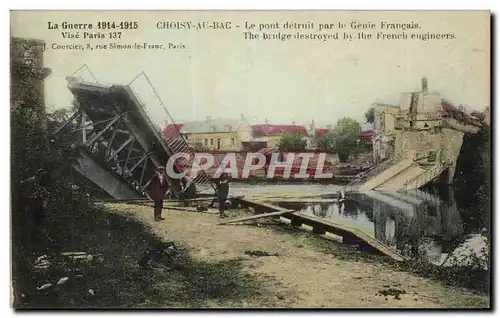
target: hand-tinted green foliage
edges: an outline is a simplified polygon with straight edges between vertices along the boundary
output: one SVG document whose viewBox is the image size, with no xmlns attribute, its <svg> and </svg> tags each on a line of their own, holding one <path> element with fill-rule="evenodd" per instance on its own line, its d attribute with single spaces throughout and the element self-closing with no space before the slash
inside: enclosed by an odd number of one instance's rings
<svg viewBox="0 0 500 318">
<path fill-rule="evenodd" d="M 347 117 L 339 119 L 333 130 L 335 136 L 336 142 L 337 151 L 341 162 L 346 162 L 350 155 L 358 151 L 358 144 L 362 129 L 360 123 L 354 119 Z"/>
<path fill-rule="evenodd" d="M 293 133 L 287 133 L 283 134 L 279 141 L 278 146 L 278 150 L 282 152 L 300 152 L 305 150 L 307 145 L 307 142 L 301 134 Z"/>
<path fill-rule="evenodd" d="M 327 152 L 337 152 L 341 162 L 346 162 L 350 155 L 359 153 L 372 151 L 372 141 L 360 138 L 361 132 L 362 131 L 360 123 L 354 119 L 346 117 L 339 120 L 333 130 L 326 133 L 317 138 L 318 149 Z"/>
<path fill-rule="evenodd" d="M 455 185 L 461 188 L 467 189 L 469 196 L 460 196 L 471 208 L 470 211 L 477 211 L 473 216 L 476 222 L 483 224 L 489 231 L 489 223 L 491 212 L 491 177 L 491 133 L 489 125 L 484 125 L 477 134 L 465 134 L 464 140 L 460 154 L 458 158 L 455 179 Z"/>
<path fill-rule="evenodd" d="M 336 150 L 336 135 L 334 131 L 328 131 L 328 132 L 318 137 L 317 140 L 318 148 L 322 151 L 329 152 L 329 153 L 337 151 Z"/>
</svg>

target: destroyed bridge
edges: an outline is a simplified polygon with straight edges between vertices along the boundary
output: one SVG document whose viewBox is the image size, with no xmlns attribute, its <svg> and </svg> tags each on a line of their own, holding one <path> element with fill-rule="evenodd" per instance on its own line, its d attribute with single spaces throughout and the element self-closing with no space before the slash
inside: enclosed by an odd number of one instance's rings
<svg viewBox="0 0 500 318">
<path fill-rule="evenodd" d="M 149 197 L 152 176 L 157 168 L 166 164 L 170 157 L 177 153 L 193 153 L 185 138 L 164 138 L 160 128 L 166 120 L 176 124 L 146 74 L 141 73 L 127 85 L 105 85 L 99 83 L 85 65 L 67 79 L 69 89 L 75 98 L 76 112 L 56 129 L 55 134 L 78 134 L 79 156 L 73 166 L 75 171 L 115 199 L 136 199 Z M 343 188 L 344 192 L 382 192 L 400 193 L 419 188 L 440 177 L 446 172 L 448 182 L 452 179 L 465 132 L 476 133 L 480 127 L 477 123 L 464 122 L 444 116 L 439 111 L 447 106 L 437 93 L 428 93 L 426 79 L 421 92 L 402 94 L 400 106 L 390 111 L 382 109 L 377 113 L 385 122 L 384 131 L 378 129 L 377 133 L 392 145 L 392 156 L 377 164 L 366 174 Z M 194 179 L 198 193 L 213 194 L 217 189 L 204 171 L 200 169 Z M 174 171 L 181 174 L 195 164 L 174 160 Z M 180 192 L 180 180 L 167 178 L 174 197 L 178 197 Z M 85 70 L 91 76 L 84 79 L 79 75 Z M 387 129 L 388 123 L 392 123 L 392 128 Z"/>
<path fill-rule="evenodd" d="M 114 199 L 135 199 L 148 197 L 151 190 L 151 178 L 158 167 L 164 166 L 172 155 L 180 152 L 191 153 L 187 141 L 181 138 L 169 141 L 162 138 L 159 119 L 162 123 L 166 119 L 173 121 L 156 91 L 146 75 L 142 73 L 127 85 L 109 85 L 99 84 L 92 75 L 91 80 L 85 80 L 75 74 L 68 78 L 68 87 L 75 99 L 76 112 L 56 129 L 55 134 L 77 134 L 79 155 L 73 167 L 76 172 L 96 185 Z M 215 188 L 208 176 L 201 170 L 193 180 L 199 193 L 213 193 Z M 180 180 L 167 178 L 174 197 L 178 197 L 180 190 Z M 173 168 L 176 173 L 181 173 L 190 167 L 176 160 Z M 141 80 L 149 94 L 138 94 Z M 163 118 L 158 119 L 151 116 L 153 112 L 166 114 Z M 85 65 L 78 71 L 85 70 L 91 74 Z"/>
</svg>

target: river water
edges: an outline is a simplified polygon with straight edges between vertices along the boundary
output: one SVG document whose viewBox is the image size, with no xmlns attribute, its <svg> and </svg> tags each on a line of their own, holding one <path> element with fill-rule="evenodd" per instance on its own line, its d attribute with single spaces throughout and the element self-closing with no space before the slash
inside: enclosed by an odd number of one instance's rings
<svg viewBox="0 0 500 318">
<path fill-rule="evenodd" d="M 484 211 L 480 211 L 478 207 L 470 206 L 470 194 L 465 189 L 457 190 L 449 186 L 437 187 L 423 191 L 413 191 L 404 196 L 394 195 L 382 195 L 350 194 L 347 201 L 343 204 L 333 203 L 294 203 L 292 198 L 321 196 L 326 197 L 335 193 L 341 186 L 335 185 L 289 184 L 271 185 L 257 185 L 233 184 L 231 190 L 232 195 L 243 195 L 251 197 L 260 197 L 264 200 L 273 202 L 282 207 L 301 210 L 303 212 L 330 219 L 360 230 L 382 242 L 396 249 L 405 256 L 411 258 L 423 258 L 432 263 L 438 265 L 447 264 L 449 256 L 461 251 L 470 249 L 477 255 L 485 243 L 477 239 L 482 231 L 487 225 L 481 215 L 486 215 Z M 286 198 L 286 202 L 280 202 L 279 197 Z"/>
</svg>

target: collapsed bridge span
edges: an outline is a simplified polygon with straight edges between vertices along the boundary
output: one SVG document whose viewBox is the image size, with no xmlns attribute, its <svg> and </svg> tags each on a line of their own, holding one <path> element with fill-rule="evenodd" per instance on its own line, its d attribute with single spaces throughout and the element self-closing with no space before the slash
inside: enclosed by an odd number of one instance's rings
<svg viewBox="0 0 500 318">
<path fill-rule="evenodd" d="M 127 85 L 105 85 L 94 82 L 88 82 L 75 77 L 68 77 L 68 88 L 73 95 L 77 106 L 76 112 L 56 130 L 55 134 L 79 133 L 78 144 L 80 151 L 80 156 L 73 165 L 75 171 L 91 181 L 115 199 L 135 199 L 143 197 L 148 197 L 151 190 L 151 178 L 158 167 L 165 166 L 170 157 L 179 152 L 189 153 L 190 149 L 186 141 L 182 139 L 178 140 L 174 143 L 167 143 L 162 137 L 158 124 L 153 119 L 145 101 L 141 100 L 131 84 Z M 211 191 L 215 189 L 211 181 L 203 171 L 199 171 L 194 181 L 198 192 Z M 173 197 L 179 197 L 180 191 L 180 180 L 168 177 L 167 179 Z M 173 168 L 176 173 L 183 173 L 190 166 L 182 165 L 176 161 Z M 163 115 L 163 120 L 172 120 L 166 110 L 160 114 L 155 110 L 155 116 Z M 155 88 L 150 87 L 163 107 Z M 149 86 L 150 80 L 142 73 Z"/>
</svg>

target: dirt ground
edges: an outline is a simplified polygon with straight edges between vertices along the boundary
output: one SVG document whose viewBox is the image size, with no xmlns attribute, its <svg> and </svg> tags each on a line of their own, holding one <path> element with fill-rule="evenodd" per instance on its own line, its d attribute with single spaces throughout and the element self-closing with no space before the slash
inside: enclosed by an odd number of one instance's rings
<svg viewBox="0 0 500 318">
<path fill-rule="evenodd" d="M 439 282 L 414 275 L 407 272 L 394 270 L 385 264 L 364 259 L 344 259 L 320 250 L 309 237 L 292 233 L 277 231 L 267 227 L 259 226 L 254 222 L 247 225 L 217 225 L 221 220 L 213 214 L 164 210 L 163 215 L 167 220 L 160 222 L 153 222 L 153 209 L 149 207 L 128 205 L 110 204 L 110 208 L 118 213 L 129 214 L 150 226 L 154 233 L 167 240 L 172 240 L 186 247 L 193 258 L 208 262 L 217 262 L 227 260 L 239 260 L 243 265 L 243 270 L 263 281 L 264 292 L 256 291 L 254 296 L 236 303 L 219 303 L 207 304 L 211 307 L 268 307 L 271 299 L 272 307 L 287 308 L 452 308 L 474 307 L 489 308 L 489 297 L 463 288 L 445 286 Z M 279 253 L 279 256 L 254 257 L 244 253 L 249 250 L 256 250 Z M 401 290 L 405 292 L 398 297 L 380 295 L 378 292 L 391 289 Z M 341 248 L 340 244 L 331 244 L 332 248 Z"/>
</svg>

